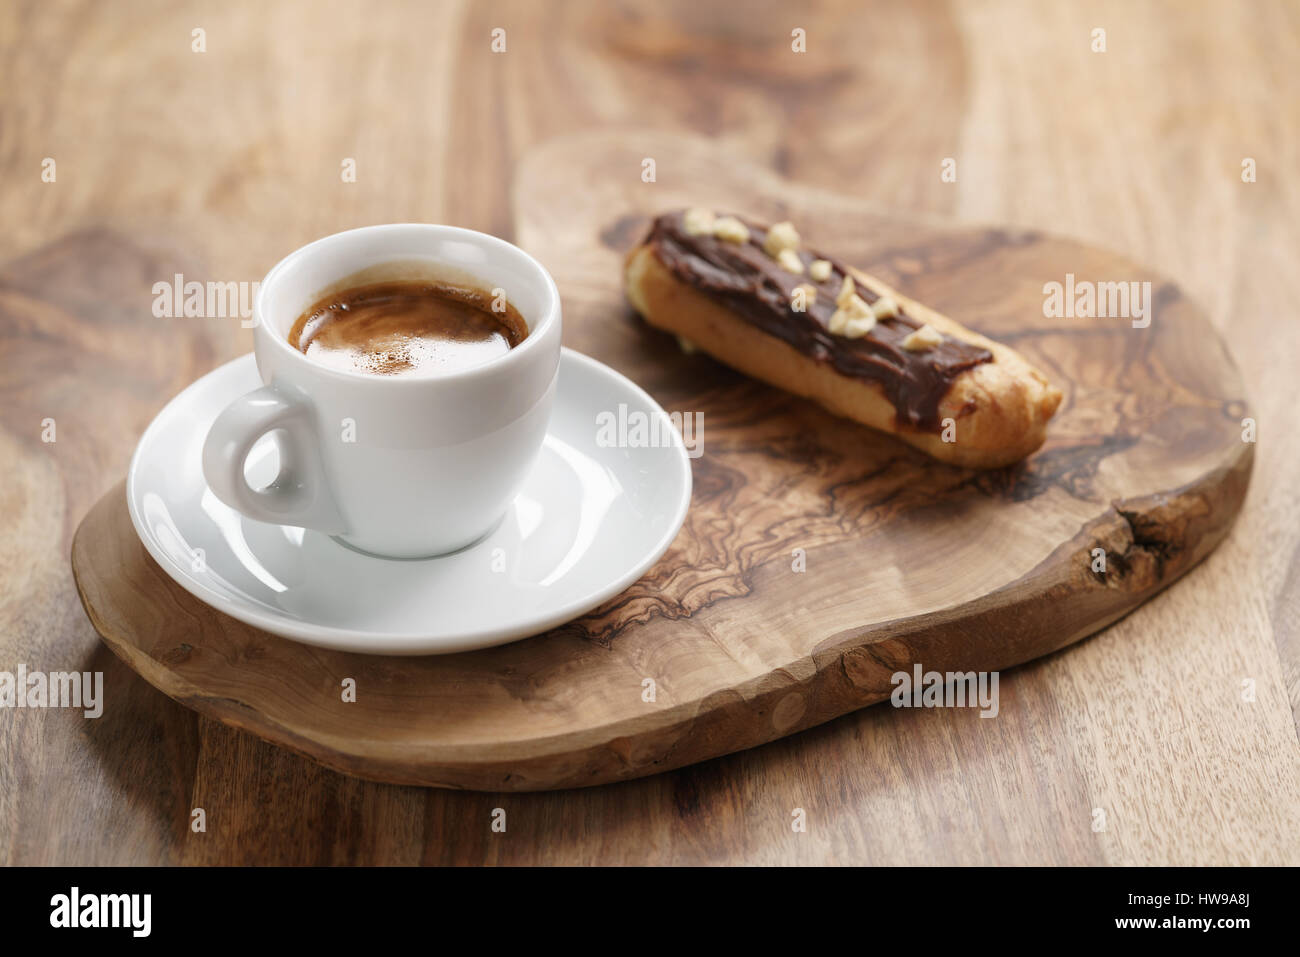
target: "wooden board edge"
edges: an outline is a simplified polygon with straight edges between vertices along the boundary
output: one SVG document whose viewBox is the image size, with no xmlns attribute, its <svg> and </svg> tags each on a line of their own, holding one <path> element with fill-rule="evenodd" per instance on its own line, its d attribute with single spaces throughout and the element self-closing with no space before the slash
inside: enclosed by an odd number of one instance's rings
<svg viewBox="0 0 1300 957">
<path fill-rule="evenodd" d="M 795 661 L 728 691 L 581 733 L 528 741 L 529 755 L 505 755 L 492 748 L 477 749 L 482 757 L 471 761 L 432 752 L 382 759 L 334 747 L 272 721 L 240 701 L 207 697 L 105 626 L 84 591 L 77 567 L 83 520 L 72 540 L 72 566 L 78 594 L 94 628 L 111 650 L 153 686 L 193 710 L 287 748 L 343 773 L 386 783 L 490 791 L 535 791 L 590 786 L 637 778 L 745 750 L 815 726 L 889 697 L 891 674 L 920 661 L 927 670 L 971 670 L 942 640 L 955 629 L 976 637 L 962 647 L 985 671 L 1009 668 L 1059 650 L 1106 627 L 1185 574 L 1214 549 L 1228 533 L 1244 501 L 1253 464 L 1253 447 L 1245 443 L 1233 462 L 1183 488 L 1116 503 L 1022 577 L 987 596 L 961 606 L 828 639 L 813 652 L 813 672 L 799 681 L 790 676 L 803 671 Z M 1092 616 L 1087 627 L 1050 634 L 1063 596 L 1087 601 Z M 1099 546 L 1111 557 L 1105 577 L 1091 572 L 1091 552 Z"/>
</svg>

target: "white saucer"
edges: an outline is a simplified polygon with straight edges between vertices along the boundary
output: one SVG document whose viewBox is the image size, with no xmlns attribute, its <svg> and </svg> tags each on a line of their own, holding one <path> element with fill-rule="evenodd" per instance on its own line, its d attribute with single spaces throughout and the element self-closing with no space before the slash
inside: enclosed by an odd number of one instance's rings
<svg viewBox="0 0 1300 957">
<path fill-rule="evenodd" d="M 662 407 L 627 378 L 583 354 L 563 350 L 556 403 L 541 457 L 500 525 L 479 543 L 453 554 L 427 560 L 390 560 L 359 553 L 319 532 L 252 521 L 219 502 L 205 484 L 199 454 L 210 424 L 227 403 L 262 385 L 251 353 L 204 376 L 170 402 L 146 430 L 132 459 L 126 487 L 131 520 L 145 547 L 167 574 L 205 603 L 246 623 L 303 643 L 358 653 L 404 655 L 448 653 L 498 645 L 542 632 L 580 615 L 616 595 L 642 576 L 666 550 L 683 522 L 691 495 L 691 470 L 686 450 Z M 662 437 L 658 446 L 612 447 L 598 443 L 598 415 L 620 416 L 620 405 L 661 425 L 648 433 Z M 278 471 L 278 453 L 269 437 L 253 448 L 245 471 L 255 488 L 269 483 Z"/>
</svg>

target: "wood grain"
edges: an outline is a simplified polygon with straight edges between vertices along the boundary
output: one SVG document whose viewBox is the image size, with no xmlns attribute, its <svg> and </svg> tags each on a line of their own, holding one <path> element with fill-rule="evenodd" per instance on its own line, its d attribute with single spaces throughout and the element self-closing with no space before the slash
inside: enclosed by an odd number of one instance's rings
<svg viewBox="0 0 1300 957">
<path fill-rule="evenodd" d="M 77 584 L 92 620 L 111 647 L 155 686 L 195 709 L 359 776 L 398 783 L 504 791 L 596 785 L 660 772 L 775 740 L 888 697 L 896 671 L 996 671 L 1050 653 L 1107 625 L 1187 571 L 1226 535 L 1246 491 L 1255 446 L 1241 439 L 1242 383 L 1217 333 L 1175 286 L 1107 252 L 1035 234 L 928 226 L 880 215 L 849 199 L 793 186 L 698 139 L 590 134 L 555 141 L 524 160 L 515 194 L 521 241 L 545 252 L 566 301 L 568 339 L 649 387 L 662 405 L 701 422 L 693 501 L 683 529 L 658 565 L 621 596 L 544 636 L 487 652 L 395 664 L 295 645 L 228 619 L 192 598 L 149 559 L 129 523 L 122 487 L 110 491 L 77 530 L 72 555 Z M 825 250 L 854 249 L 853 262 L 978 331 L 1014 344 L 1066 392 L 1046 447 L 1016 468 L 983 473 L 946 466 L 894 440 L 679 350 L 673 340 L 628 315 L 620 262 L 654 205 L 681 206 L 687 194 L 715 196 L 715 207 L 791 217 Z M 1068 272 L 1083 280 L 1150 281 L 1156 304 L 1149 328 L 1135 329 L 1127 318 L 1045 318 L 1042 279 Z M 643 156 L 659 154 L 682 185 L 643 189 L 636 172 Z M 357 680 L 358 702 L 342 702 L 337 689 L 345 676 Z M 647 677 L 657 685 L 653 704 L 641 697 Z M 1106 552 L 1105 572 L 1093 569 L 1096 548 Z"/>
<path fill-rule="evenodd" d="M 1300 108 L 1299 21 L 1290 2 L 1105 2 L 1085 7 L 1024 2 L 817 4 L 799 12 L 810 41 L 804 58 L 787 54 L 792 13 L 769 3 L 736 15 L 723 4 L 358 3 L 98 4 L 64 2 L 0 4 L 0 212 L 0 462 L 0 648 L 7 665 L 104 670 L 109 707 L 97 722 L 58 712 L 0 712 L 0 859 L 8 862 L 971 863 L 1297 863 L 1299 845 L 1300 579 L 1300 444 L 1290 440 L 1300 343 L 1290 318 L 1300 293 L 1300 135 L 1283 118 Z M 175 705 L 101 646 L 77 599 L 67 559 L 75 525 L 119 479 L 138 434 L 167 399 L 195 376 L 252 347 L 247 332 L 218 321 L 160 321 L 149 316 L 149 284 L 180 270 L 199 279 L 257 279 L 284 251 L 338 228 L 394 220 L 445 221 L 512 235 L 511 181 L 520 156 L 559 135 L 628 127 L 699 133 L 792 179 L 893 209 L 1067 235 L 1116 251 L 1171 278 L 1211 315 L 1239 364 L 1261 431 L 1249 496 L 1228 540 L 1186 579 L 1090 641 L 1007 674 L 999 721 L 964 712 L 861 711 L 787 740 L 666 775 L 601 789 L 510 797 L 389 787 L 352 780 Z M 81 245 L 87 278 L 79 293 L 35 266 L 66 244 Z M 487 30 L 508 27 L 510 52 L 491 55 Z M 187 831 L 194 805 L 210 811 L 206 835 Z M 59 443 L 40 443 L 40 420 L 59 419 Z M 487 829 L 496 806 L 511 814 L 506 836 Z M 791 808 L 809 810 L 809 832 L 790 832 Z M 40 182 L 44 156 L 58 158 L 58 183 Z M 339 182 L 343 157 L 358 159 L 358 182 Z M 1107 53 L 1089 53 L 1089 32 L 1107 29 Z M 189 52 L 194 27 L 207 28 L 208 53 Z M 939 180 L 942 158 L 958 159 L 957 183 Z M 1242 157 L 1258 161 L 1258 182 L 1241 182 Z M 1107 830 L 1092 832 L 1093 808 L 1107 809 Z"/>
</svg>

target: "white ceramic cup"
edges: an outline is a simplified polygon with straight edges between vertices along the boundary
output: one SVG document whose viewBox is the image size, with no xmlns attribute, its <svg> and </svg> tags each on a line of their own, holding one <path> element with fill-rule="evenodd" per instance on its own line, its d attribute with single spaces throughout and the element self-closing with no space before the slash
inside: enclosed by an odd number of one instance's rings
<svg viewBox="0 0 1300 957">
<path fill-rule="evenodd" d="M 555 393 L 561 347 L 561 304 L 553 279 L 539 263 L 517 247 L 492 236 L 456 227 L 422 224 L 397 224 L 361 228 L 325 237 L 290 254 L 267 274 L 255 299 L 255 355 L 264 386 L 236 400 L 214 420 L 203 449 L 203 471 L 208 484 L 219 500 L 254 520 L 324 531 L 363 551 L 396 558 L 428 557 L 457 550 L 483 537 L 500 521 L 537 457 L 544 439 Z M 317 363 L 289 344 L 288 336 L 297 317 L 322 295 L 365 270 L 385 271 L 385 278 L 443 278 L 503 292 L 528 325 L 528 337 L 509 351 L 478 366 L 426 376 L 397 377 L 339 370 Z M 245 479 L 245 462 L 258 439 L 272 431 L 276 434 L 281 473 L 268 487 L 252 488 Z"/>
</svg>

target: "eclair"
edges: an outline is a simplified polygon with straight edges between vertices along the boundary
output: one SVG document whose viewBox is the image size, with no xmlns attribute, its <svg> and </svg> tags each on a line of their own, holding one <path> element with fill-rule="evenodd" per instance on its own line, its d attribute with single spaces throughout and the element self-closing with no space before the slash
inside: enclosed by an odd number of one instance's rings
<svg viewBox="0 0 1300 957">
<path fill-rule="evenodd" d="M 707 209 L 691 209 L 658 215 L 645 239 L 628 254 L 625 264 L 626 293 L 631 304 L 651 325 L 677 335 L 681 341 L 754 378 L 815 401 L 833 413 L 894 436 L 945 463 L 972 468 L 996 468 L 1015 463 L 1039 448 L 1062 397 L 1045 375 L 1012 350 L 903 295 L 876 278 L 806 248 L 793 224 L 786 222 L 767 227 Z"/>
</svg>

